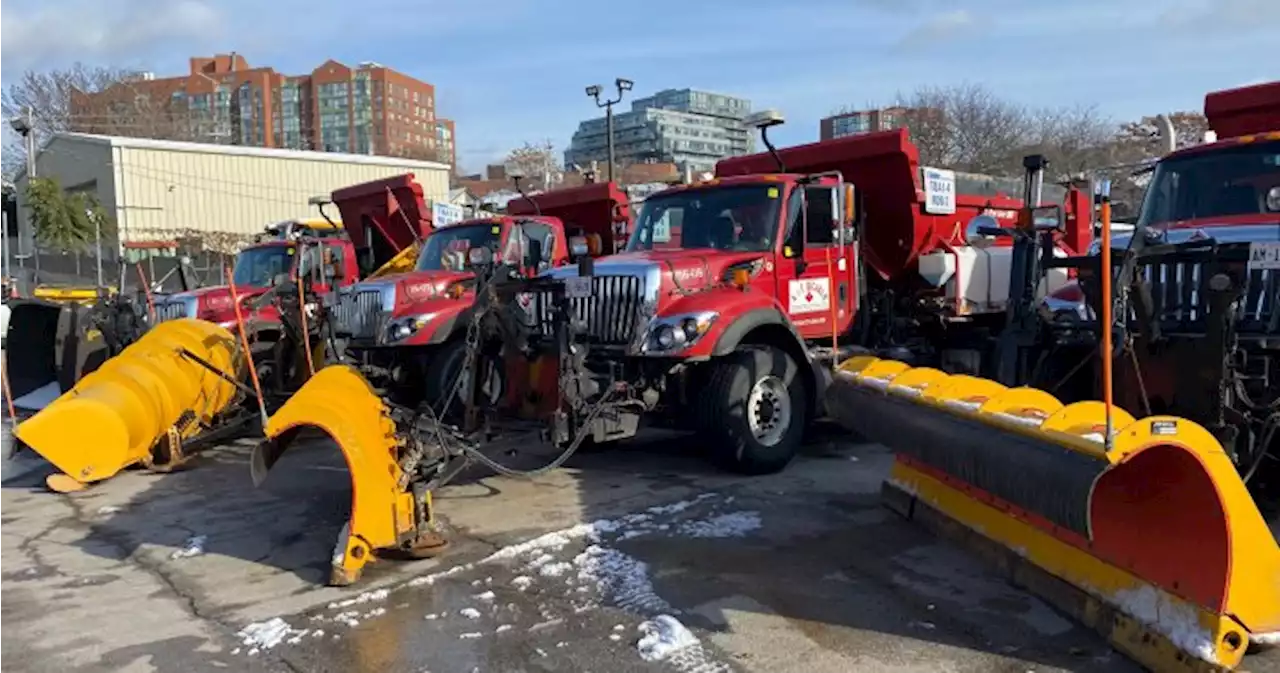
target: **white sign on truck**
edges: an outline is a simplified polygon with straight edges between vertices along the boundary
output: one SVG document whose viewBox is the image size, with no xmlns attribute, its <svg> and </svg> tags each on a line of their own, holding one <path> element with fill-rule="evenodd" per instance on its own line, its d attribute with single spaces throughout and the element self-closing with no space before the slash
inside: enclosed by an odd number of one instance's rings
<svg viewBox="0 0 1280 673">
<path fill-rule="evenodd" d="M 956 181 L 954 171 L 942 169 L 922 167 L 925 197 L 925 212 L 931 214 L 954 214 L 956 210 Z"/>
<path fill-rule="evenodd" d="M 464 211 L 462 207 L 457 205 L 432 201 L 432 218 L 433 226 L 438 227 L 443 227 L 451 225 L 464 220 Z"/>
</svg>

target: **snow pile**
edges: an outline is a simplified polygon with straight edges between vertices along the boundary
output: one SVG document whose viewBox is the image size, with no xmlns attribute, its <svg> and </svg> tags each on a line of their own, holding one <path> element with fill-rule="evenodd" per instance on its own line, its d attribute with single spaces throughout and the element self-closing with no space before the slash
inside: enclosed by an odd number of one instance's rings
<svg viewBox="0 0 1280 673">
<path fill-rule="evenodd" d="M 1147 624 L 1169 639 L 1178 647 L 1211 664 L 1218 664 L 1213 638 L 1210 633 L 1199 624 L 1196 610 L 1189 605 L 1175 599 L 1152 587 L 1144 585 L 1135 589 L 1118 591 L 1113 597 L 1120 609 Z"/>
<path fill-rule="evenodd" d="M 202 555 L 205 551 L 204 547 L 207 541 L 207 536 L 203 535 L 197 535 L 189 538 L 182 549 L 174 551 L 169 557 L 174 560 Z"/>
<path fill-rule="evenodd" d="M 472 620 L 478 619 L 481 617 L 481 613 L 477 609 L 468 607 L 463 609 L 459 611 L 459 615 Z"/>
<path fill-rule="evenodd" d="M 649 621 L 643 622 L 638 626 L 641 636 L 637 644 L 637 650 L 641 658 L 648 662 L 664 661 L 677 670 L 686 673 L 729 673 L 732 669 L 726 663 L 714 661 L 700 643 L 699 639 L 678 620 L 668 614 L 662 614 Z"/>
</svg>

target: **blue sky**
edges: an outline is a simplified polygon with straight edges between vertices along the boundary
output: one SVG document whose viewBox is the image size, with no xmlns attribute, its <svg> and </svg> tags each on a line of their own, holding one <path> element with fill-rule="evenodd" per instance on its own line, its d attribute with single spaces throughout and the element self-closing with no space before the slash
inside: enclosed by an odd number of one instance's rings
<svg viewBox="0 0 1280 673">
<path fill-rule="evenodd" d="M 788 123 L 776 136 L 782 145 L 816 140 L 819 118 L 841 106 L 891 104 L 896 94 L 929 84 L 980 83 L 1010 99 L 1031 105 L 1096 105 L 1101 113 L 1119 120 L 1169 110 L 1200 109 L 1205 91 L 1280 78 L 1280 16 L 1275 0 L 869 0 L 759 0 L 604 2 L 597 0 L 366 0 L 338 3 L 299 0 L 7 0 L 0 15 L 0 75 L 6 84 L 26 68 L 53 68 L 79 61 L 149 69 L 162 76 L 184 73 L 187 56 L 237 50 L 253 64 L 271 65 L 286 73 L 306 73 L 329 56 L 347 62 L 374 60 L 437 85 L 438 114 L 456 119 L 462 167 L 476 169 L 524 142 L 548 139 L 563 149 L 578 121 L 597 112 L 582 88 L 622 76 L 636 81 L 636 94 L 689 86 L 749 97 L 756 108 L 775 107 L 787 113 Z"/>
</svg>

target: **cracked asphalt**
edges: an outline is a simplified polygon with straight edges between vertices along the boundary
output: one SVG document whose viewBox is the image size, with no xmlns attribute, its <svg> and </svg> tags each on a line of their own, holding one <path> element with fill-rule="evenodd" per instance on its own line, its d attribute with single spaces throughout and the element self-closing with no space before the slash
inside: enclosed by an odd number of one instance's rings
<svg viewBox="0 0 1280 673">
<path fill-rule="evenodd" d="M 132 470 L 83 493 L 56 496 L 40 486 L 48 468 L 29 456 L 6 466 L 0 520 L 3 527 L 3 669 L 7 671 L 290 671 L 294 672 L 647 671 L 1098 671 L 1138 670 L 1099 639 L 989 573 L 979 563 L 892 515 L 878 504 L 878 488 L 892 457 L 880 447 L 850 443 L 836 434 L 823 437 L 783 474 L 747 480 L 718 472 L 697 456 L 697 447 L 680 436 L 664 435 L 574 457 L 567 468 L 529 481 L 475 474 L 442 491 L 437 502 L 453 539 L 449 552 L 437 560 L 379 562 L 353 588 L 326 588 L 328 557 L 349 505 L 350 487 L 341 455 L 320 442 L 287 455 L 260 489 L 249 482 L 247 442 L 207 452 L 187 470 L 165 475 Z M 674 615 L 701 641 L 666 661 L 647 662 L 636 651 L 642 624 L 660 614 Z M 519 453 L 503 460 L 532 467 L 548 456 Z M 195 545 L 202 553 L 176 553 Z"/>
</svg>

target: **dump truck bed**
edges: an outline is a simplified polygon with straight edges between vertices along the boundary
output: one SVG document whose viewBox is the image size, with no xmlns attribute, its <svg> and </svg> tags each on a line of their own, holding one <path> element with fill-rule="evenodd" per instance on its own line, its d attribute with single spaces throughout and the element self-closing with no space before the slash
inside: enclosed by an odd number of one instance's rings
<svg viewBox="0 0 1280 673">
<path fill-rule="evenodd" d="M 878 503 L 878 491 L 891 457 L 882 447 L 855 444 L 840 435 L 821 436 L 785 474 L 743 481 L 714 472 L 684 447 L 680 435 L 646 437 L 627 448 L 579 456 L 565 469 L 533 481 L 467 477 L 440 493 L 457 545 L 441 560 L 375 565 L 359 589 L 322 588 L 326 556 L 351 494 L 338 451 L 313 444 L 288 457 L 297 466 L 262 490 L 244 485 L 246 447 L 229 447 L 201 455 L 202 467 L 157 478 L 132 472 L 69 499 L 35 497 L 24 486 L 40 482 L 41 472 L 6 477 L 3 598 L 13 619 L 4 636 L 4 670 L 112 671 L 143 657 L 159 670 L 306 671 L 515 670 L 534 661 L 548 670 L 849 671 L 1137 671 L 1100 641 L 959 551 L 895 517 Z M 638 650 L 641 623 L 671 614 L 700 641 L 656 665 L 645 661 Z M 545 455 L 523 454 L 503 459 L 527 467 L 546 460 Z"/>
</svg>

